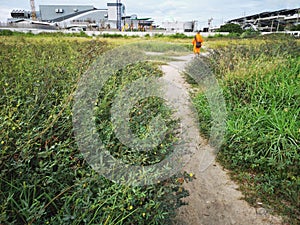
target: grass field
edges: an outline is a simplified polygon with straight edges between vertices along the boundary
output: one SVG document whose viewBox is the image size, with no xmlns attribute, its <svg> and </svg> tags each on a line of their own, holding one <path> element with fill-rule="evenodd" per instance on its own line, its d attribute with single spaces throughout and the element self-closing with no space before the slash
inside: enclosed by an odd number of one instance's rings
<svg viewBox="0 0 300 225">
<path fill-rule="evenodd" d="M 288 224 L 299 224 L 300 220 L 300 136 L 300 55 L 299 42 L 287 36 L 276 36 L 245 40 L 233 40 L 213 41 L 208 44 L 215 49 L 207 61 L 215 73 L 223 90 L 226 101 L 228 114 L 227 123 L 227 133 L 218 158 L 222 165 L 231 170 L 232 177 L 240 182 L 241 188 L 248 202 L 259 208 L 258 203 L 262 203 L 269 211 L 279 213 L 283 215 Z M 195 97 L 194 101 L 199 113 L 202 132 L 208 136 L 210 132 L 210 110 L 204 94 L 200 93 Z"/>
<path fill-rule="evenodd" d="M 144 49 L 172 54 L 184 47 L 192 52 L 191 39 L 176 37 L 135 38 L 83 37 L 74 37 L 18 35 L 0 37 L 0 150 L 0 224 L 169 224 L 174 216 L 175 210 L 182 204 L 181 198 L 189 194 L 181 186 L 184 179 L 190 179 L 188 174 L 180 174 L 158 184 L 141 187 L 130 187 L 112 182 L 96 173 L 86 162 L 78 150 L 72 128 L 72 118 L 73 94 L 79 79 L 97 57 L 113 48 L 136 42 Z M 214 72 L 223 90 L 228 112 L 226 136 L 218 159 L 223 166 L 231 170 L 232 177 L 239 182 L 248 202 L 255 206 L 260 202 L 269 210 L 283 215 L 289 224 L 298 224 L 300 220 L 300 161 L 299 157 L 300 135 L 300 97 L 299 42 L 284 36 L 273 36 L 264 38 L 246 39 L 206 39 L 205 47 L 211 49 L 211 56 L 206 61 Z M 98 119 L 97 126 L 99 134 L 115 156 L 139 164 L 149 165 L 164 157 L 175 136 L 170 135 L 164 144 L 149 155 L 138 155 L 129 151 L 113 136 L 108 114 L 114 94 L 117 90 L 135 79 L 150 76 L 161 76 L 161 72 L 154 62 L 130 65 L 117 73 L 106 85 L 95 110 Z M 148 125 L 140 125 L 142 120 L 149 121 L 152 114 L 162 113 L 166 122 L 174 129 L 175 123 L 168 116 L 170 112 L 159 99 L 154 98 L 137 103 L 131 113 L 132 120 L 131 127 L 139 136 L 143 136 Z M 201 132 L 208 137 L 210 130 L 210 111 L 204 94 L 198 93 L 193 100 L 199 114 Z"/>
<path fill-rule="evenodd" d="M 98 174 L 87 164 L 77 147 L 72 128 L 72 114 L 73 96 L 78 80 L 96 58 L 116 45 L 105 39 L 96 39 L 81 37 L 70 37 L 24 36 L 0 37 L 0 65 L 1 71 L 0 86 L 0 150 L 0 224 L 160 224 L 167 224 L 174 216 L 175 211 L 182 203 L 180 199 L 188 194 L 181 186 L 184 179 L 190 178 L 187 174 L 181 174 L 156 184 L 138 187 L 132 187 L 115 183 Z M 145 76 L 161 76 L 161 72 L 156 64 L 152 63 L 130 65 L 119 71 L 107 84 L 99 96 L 99 104 L 95 110 L 97 117 L 98 131 L 100 137 L 114 155 L 128 155 L 124 159 L 134 163 L 147 165 L 153 163 L 162 158 L 170 151 L 168 147 L 174 138 L 171 134 L 155 151 L 145 158 L 135 153 L 131 154 L 113 137 L 108 115 L 110 105 L 117 90 L 129 82 Z M 144 110 L 163 115 L 167 124 L 174 124 L 168 115 L 169 111 L 159 100 L 154 98 L 137 104 L 131 113 L 132 127 L 139 136 L 147 135 L 146 125 L 139 122 L 149 120 L 152 114 L 147 114 Z"/>
</svg>

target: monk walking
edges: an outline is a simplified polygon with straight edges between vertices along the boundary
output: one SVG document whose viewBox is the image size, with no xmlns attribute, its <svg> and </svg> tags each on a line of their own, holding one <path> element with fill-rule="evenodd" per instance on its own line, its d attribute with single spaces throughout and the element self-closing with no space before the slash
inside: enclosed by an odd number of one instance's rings
<svg viewBox="0 0 300 225">
<path fill-rule="evenodd" d="M 200 31 L 198 31 L 194 38 L 192 43 L 193 45 L 193 50 L 195 55 L 199 56 L 200 54 L 200 49 L 202 45 L 202 44 L 204 41 L 201 35 L 200 36 Z"/>
</svg>

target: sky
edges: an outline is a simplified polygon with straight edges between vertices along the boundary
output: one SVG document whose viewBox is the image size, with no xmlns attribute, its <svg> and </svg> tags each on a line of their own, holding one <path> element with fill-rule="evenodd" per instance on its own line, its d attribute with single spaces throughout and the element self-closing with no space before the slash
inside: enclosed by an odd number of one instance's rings
<svg viewBox="0 0 300 225">
<path fill-rule="evenodd" d="M 198 21 L 199 27 L 207 27 L 209 18 L 212 18 L 212 26 L 215 27 L 220 25 L 229 20 L 241 17 L 246 15 L 250 15 L 262 12 L 286 9 L 300 8 L 300 0 L 249 0 L 245 1 L 241 0 L 174 0 L 146 0 L 142 1 L 132 0 L 120 0 L 126 6 L 126 15 L 137 14 L 139 18 L 146 17 L 152 18 L 155 22 L 155 24 L 161 24 L 162 21 L 191 21 L 193 20 Z M 10 12 L 14 9 L 21 9 L 30 10 L 30 0 L 0 0 L 0 21 L 5 22 L 8 17 L 10 17 Z M 36 11 L 39 9 L 39 5 L 46 4 L 71 4 L 92 5 L 101 9 L 106 8 L 107 2 L 115 2 L 115 0 L 53 0 L 35 0 Z"/>
</svg>

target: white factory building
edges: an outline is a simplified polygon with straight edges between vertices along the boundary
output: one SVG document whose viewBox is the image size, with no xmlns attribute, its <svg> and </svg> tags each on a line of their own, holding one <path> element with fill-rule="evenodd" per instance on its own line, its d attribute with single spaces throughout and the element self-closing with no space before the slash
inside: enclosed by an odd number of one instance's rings
<svg viewBox="0 0 300 225">
<path fill-rule="evenodd" d="M 150 27 L 153 22 L 150 18 L 144 18 L 140 19 L 135 15 L 130 16 L 126 16 L 125 9 L 125 5 L 122 3 L 118 3 L 107 3 L 107 7 L 102 9 L 98 9 L 91 5 L 39 5 L 39 10 L 40 11 L 36 12 L 37 17 L 37 21 L 30 21 L 30 12 L 23 10 L 13 10 L 11 13 L 12 18 L 7 21 L 14 23 L 24 23 L 25 20 L 29 23 L 40 23 L 47 24 L 61 28 L 68 29 L 74 27 L 88 28 L 111 29 L 121 29 L 126 26 L 126 28 L 130 29 L 138 29 L 142 26 L 146 26 Z"/>
</svg>

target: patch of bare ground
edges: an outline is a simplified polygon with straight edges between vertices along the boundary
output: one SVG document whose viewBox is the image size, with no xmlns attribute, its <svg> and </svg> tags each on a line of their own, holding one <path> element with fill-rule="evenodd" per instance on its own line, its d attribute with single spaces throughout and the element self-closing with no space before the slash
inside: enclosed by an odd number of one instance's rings
<svg viewBox="0 0 300 225">
<path fill-rule="evenodd" d="M 188 123 L 189 131 L 189 135 L 194 137 L 188 141 L 190 141 L 189 145 L 193 154 L 190 160 L 182 170 L 194 174 L 195 179 L 192 182 L 184 183 L 184 188 L 188 190 L 191 195 L 183 200 L 188 204 L 179 208 L 177 212 L 177 216 L 174 221 L 174 225 L 272 225 L 276 225 L 283 224 L 281 218 L 273 216 L 261 205 L 257 208 L 251 207 L 246 201 L 242 200 L 243 196 L 238 189 L 238 185 L 231 180 L 228 174 L 215 160 L 214 151 L 201 136 L 198 128 L 194 111 L 191 108 L 191 101 L 187 98 L 189 91 L 191 87 L 186 82 L 181 72 L 184 68 L 187 62 L 193 58 L 193 55 L 189 55 L 175 58 L 178 60 L 170 62 L 168 65 L 163 65 L 162 69 L 164 73 L 163 79 L 172 84 L 178 88 L 187 95 L 181 95 L 184 99 L 180 99 L 180 102 L 184 102 L 178 111 L 179 114 L 183 114 L 183 118 L 187 118 L 182 122 Z M 168 96 L 176 95 L 178 91 L 171 89 L 166 90 Z M 200 164 L 208 164 L 207 168 L 202 165 Z"/>
</svg>

